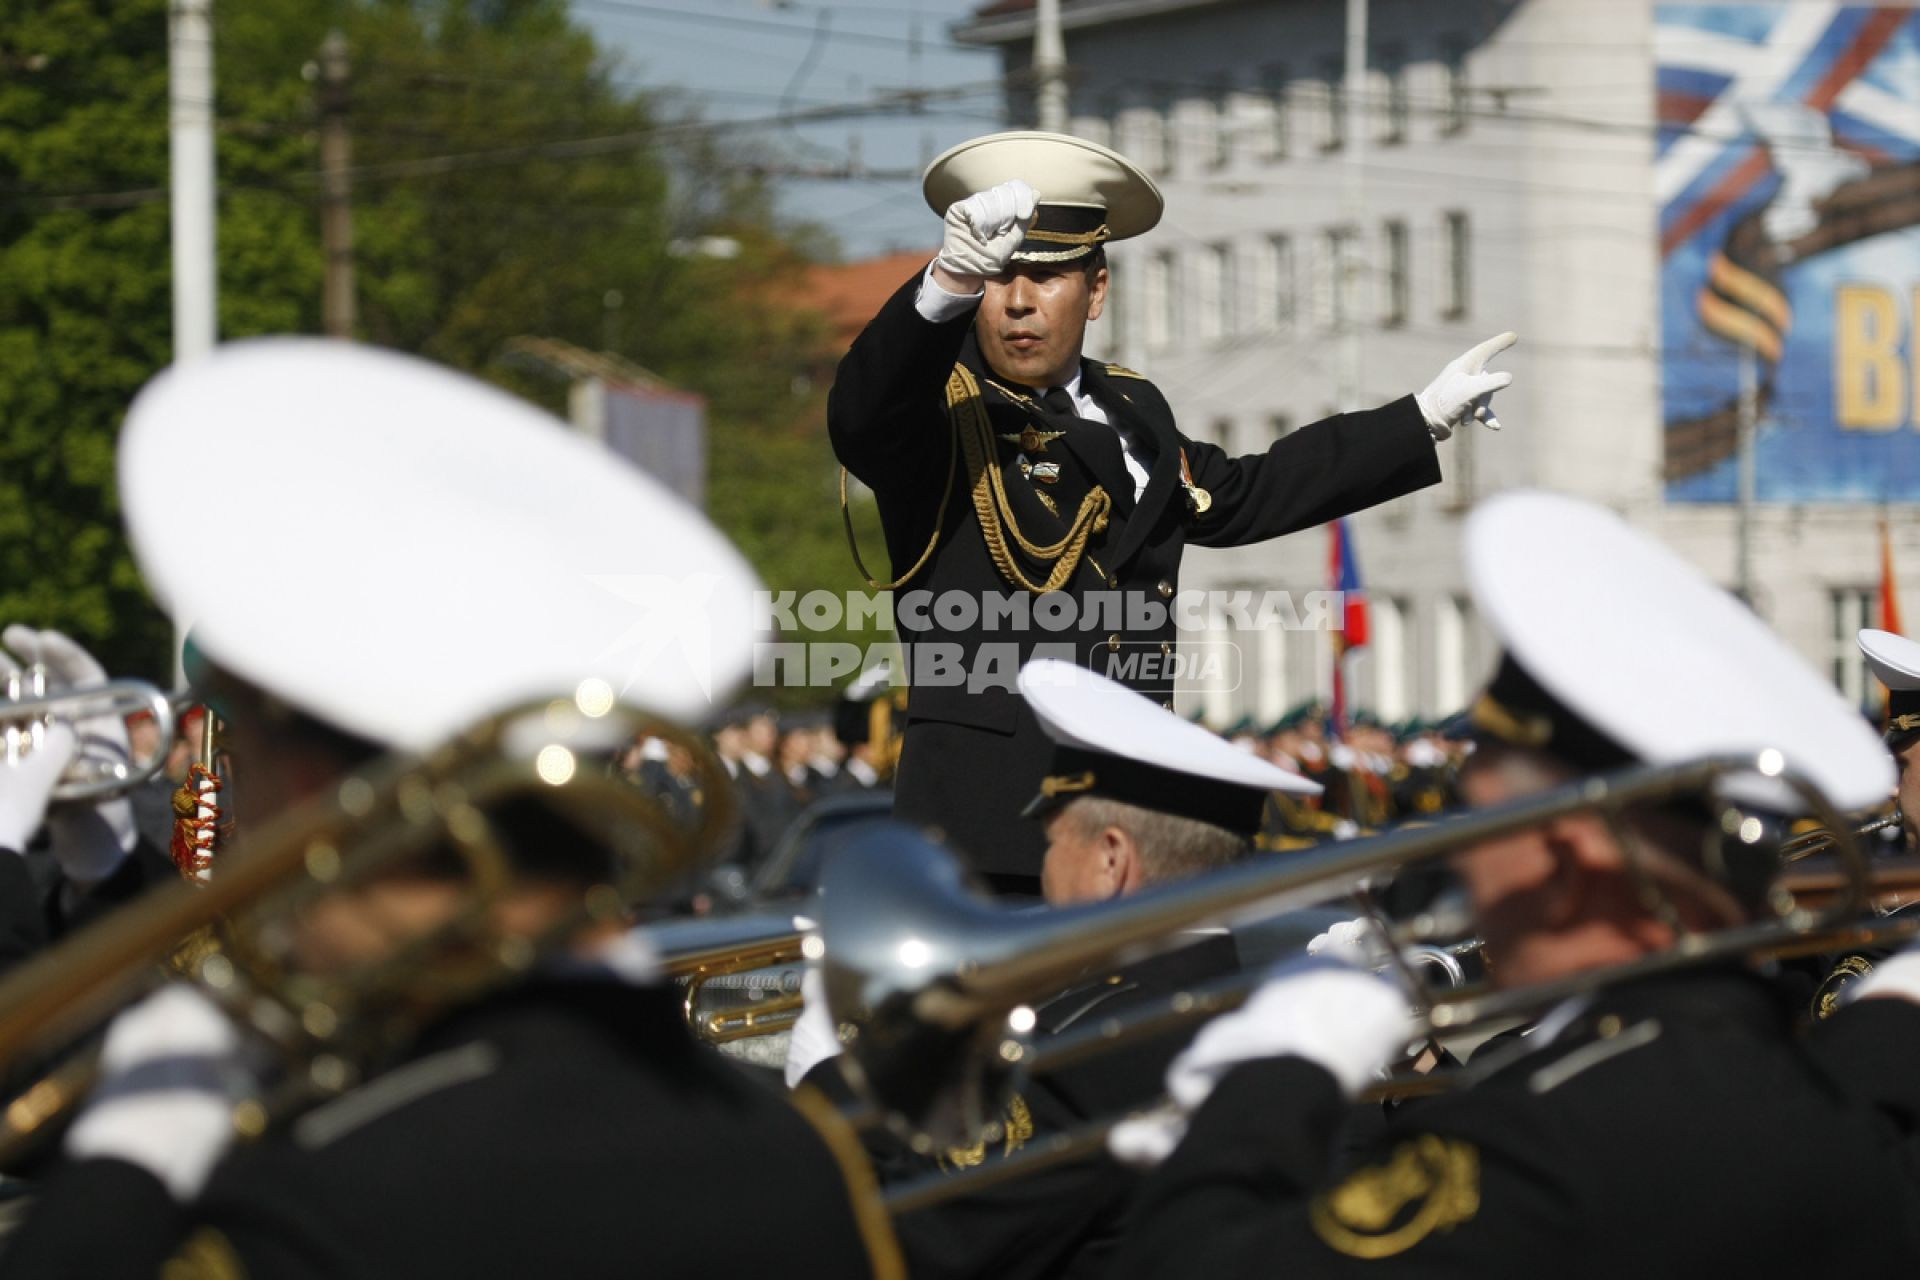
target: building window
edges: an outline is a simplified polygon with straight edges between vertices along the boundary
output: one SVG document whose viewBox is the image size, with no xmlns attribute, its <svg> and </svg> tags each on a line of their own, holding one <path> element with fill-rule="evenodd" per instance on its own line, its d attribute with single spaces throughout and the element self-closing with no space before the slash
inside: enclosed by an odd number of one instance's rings
<svg viewBox="0 0 1920 1280">
<path fill-rule="evenodd" d="M 1221 417 L 1213 419 L 1211 423 L 1211 442 L 1230 454 L 1235 451 L 1234 424 L 1233 419 Z"/>
<path fill-rule="evenodd" d="M 1322 232 L 1315 264 L 1314 295 L 1317 326 L 1324 331 L 1335 332 L 1343 330 L 1354 318 L 1353 292 L 1356 275 L 1353 258 L 1355 237 L 1349 227 L 1331 227 Z"/>
<path fill-rule="evenodd" d="M 1434 703 L 1430 710 L 1436 716 L 1444 717 L 1466 709 L 1472 675 L 1469 635 L 1471 606 L 1465 596 L 1439 596 L 1434 605 L 1433 647 L 1434 673 Z"/>
<path fill-rule="evenodd" d="M 1165 122 L 1152 106 L 1141 106 L 1126 112 L 1129 148 L 1125 151 L 1143 168 L 1153 173 L 1165 173 L 1168 147 L 1165 136 Z"/>
<path fill-rule="evenodd" d="M 1443 231 L 1445 274 L 1442 297 L 1442 318 L 1450 320 L 1464 319 L 1469 312 L 1471 277 L 1471 246 L 1468 214 L 1462 211 L 1448 211 L 1443 214 Z"/>
<path fill-rule="evenodd" d="M 1268 239 L 1272 253 L 1274 287 L 1270 315 L 1273 329 L 1278 333 L 1292 330 L 1297 317 L 1297 284 L 1295 257 L 1292 239 L 1286 235 L 1274 235 Z"/>
<path fill-rule="evenodd" d="M 1202 341 L 1216 341 L 1227 334 L 1227 247 L 1223 245 L 1204 246 L 1197 254 L 1194 285 L 1196 316 L 1196 337 Z"/>
<path fill-rule="evenodd" d="M 1284 437 L 1294 430 L 1295 424 L 1291 416 L 1285 413 L 1270 414 L 1267 421 L 1270 440 L 1276 440 Z"/>
<path fill-rule="evenodd" d="M 1441 132 L 1445 135 L 1456 135 L 1466 131 L 1469 119 L 1469 103 L 1470 87 L 1467 68 L 1467 41 L 1462 37 L 1454 35 L 1442 39 L 1442 71 Z"/>
<path fill-rule="evenodd" d="M 1235 98 L 1229 85 L 1223 81 L 1215 81 L 1210 90 L 1211 114 L 1211 128 L 1208 143 L 1208 164 L 1215 169 L 1226 167 L 1231 161 L 1236 127 Z"/>
<path fill-rule="evenodd" d="M 1406 624 L 1407 606 L 1405 600 L 1389 597 L 1375 597 L 1370 604 L 1371 631 L 1368 648 L 1372 650 L 1372 708 L 1382 719 L 1390 722 L 1405 718 L 1410 712 L 1410 683 L 1408 671 L 1410 649 Z"/>
<path fill-rule="evenodd" d="M 1849 589 L 1830 590 L 1830 611 L 1833 623 L 1831 672 L 1835 684 L 1850 705 L 1864 708 L 1879 703 L 1881 690 L 1868 672 L 1857 642 L 1857 631 L 1875 625 L 1879 615 L 1878 606 L 1879 597 L 1876 589 Z"/>
<path fill-rule="evenodd" d="M 1175 311 L 1178 297 L 1177 260 L 1171 252 L 1163 251 L 1153 255 L 1147 260 L 1145 312 L 1145 343 L 1150 348 L 1164 348 L 1172 343 L 1176 329 Z"/>
<path fill-rule="evenodd" d="M 1263 160 L 1274 161 L 1285 158 L 1288 153 L 1290 140 L 1289 77 L 1285 65 L 1273 65 L 1262 72 L 1266 112 L 1260 155 Z"/>
<path fill-rule="evenodd" d="M 1383 91 L 1379 121 L 1379 140 L 1385 144 L 1397 144 L 1406 141 L 1410 114 L 1405 51 L 1400 45 L 1389 45 L 1381 51 Z"/>
<path fill-rule="evenodd" d="M 1323 91 L 1323 105 L 1320 147 L 1323 151 L 1337 150 L 1344 144 L 1347 129 L 1348 97 L 1343 79 L 1344 65 L 1340 59 L 1327 59 L 1322 61 Z"/>
<path fill-rule="evenodd" d="M 1162 88 L 1156 93 L 1154 111 L 1155 116 L 1160 120 L 1161 147 L 1157 171 L 1163 174 L 1170 174 L 1178 167 L 1181 144 L 1181 122 L 1178 97 L 1172 88 Z"/>
<path fill-rule="evenodd" d="M 1385 270 L 1382 275 L 1382 302 L 1381 323 L 1389 328 L 1403 326 L 1408 318 L 1410 302 L 1410 251 L 1408 227 L 1403 220 L 1394 219 L 1384 222 L 1382 230 L 1382 245 Z"/>
</svg>

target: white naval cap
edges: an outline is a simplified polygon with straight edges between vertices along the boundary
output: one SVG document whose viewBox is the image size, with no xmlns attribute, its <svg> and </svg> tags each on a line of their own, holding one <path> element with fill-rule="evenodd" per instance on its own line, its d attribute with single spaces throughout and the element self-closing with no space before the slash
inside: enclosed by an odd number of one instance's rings
<svg viewBox="0 0 1920 1280">
<path fill-rule="evenodd" d="M 212 661 L 331 726 L 391 747 L 423 751 L 482 718 L 525 700 L 560 697 L 623 702 L 677 721 L 700 718 L 749 672 L 756 633 L 754 571 L 704 516 L 658 482 L 538 408 L 467 376 L 399 354 L 329 340 L 267 339 L 237 343 L 155 377 L 134 401 L 120 442 L 119 484 L 134 551 L 153 594 Z"/>
<path fill-rule="evenodd" d="M 1888 720 L 1885 741 L 1890 748 L 1899 749 L 1920 732 L 1920 644 L 1901 635 L 1877 629 L 1862 629 L 1857 636 L 1857 642 L 1871 671 L 1889 691 Z"/>
<path fill-rule="evenodd" d="M 1875 733 L 1822 676 L 1736 599 L 1664 547 L 1602 507 L 1561 495 L 1522 491 L 1494 498 L 1473 511 L 1465 531 L 1466 570 L 1473 598 L 1506 652 L 1502 667 L 1469 714 L 1481 734 L 1546 750 L 1584 766 L 1676 763 L 1710 754 L 1779 750 L 1791 768 L 1816 784 L 1839 809 L 1853 810 L 1884 802 L 1895 782 L 1892 761 Z M 1737 788 L 1744 799 L 1796 808 L 1786 788 L 1762 783 Z"/>
<path fill-rule="evenodd" d="M 1315 795 L 1323 790 L 1318 784 L 1264 761 L 1109 678 L 1075 664 L 1057 659 L 1036 659 L 1023 666 L 1018 679 L 1020 691 L 1054 745 L 1053 760 L 1041 792 L 1028 807 L 1030 817 L 1081 795 L 1095 795 L 1207 822 L 1250 836 L 1257 828 L 1269 792 Z"/>
<path fill-rule="evenodd" d="M 1018 178 L 1036 190 L 1040 202 L 1035 217 L 1014 257 L 1015 262 L 1063 262 L 1086 256 L 1102 243 L 1137 236 L 1156 226 L 1165 207 L 1162 195 L 1150 177 L 1118 152 L 1074 136 L 1035 131 L 1012 131 L 971 139 L 948 150 L 931 163 L 923 176 L 923 194 L 934 213 L 944 216 L 952 203 Z"/>
</svg>

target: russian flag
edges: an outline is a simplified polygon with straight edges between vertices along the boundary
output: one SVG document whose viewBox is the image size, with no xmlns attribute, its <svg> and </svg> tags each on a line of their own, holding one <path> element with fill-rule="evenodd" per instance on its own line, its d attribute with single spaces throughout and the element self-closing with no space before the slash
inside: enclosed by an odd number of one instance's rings
<svg viewBox="0 0 1920 1280">
<path fill-rule="evenodd" d="M 1346 519 L 1342 518 L 1330 525 L 1331 539 L 1329 578 L 1333 590 L 1342 593 L 1343 607 L 1340 625 L 1334 632 L 1332 646 L 1333 658 L 1332 693 L 1329 730 L 1334 738 L 1344 738 L 1347 726 L 1344 668 L 1345 654 L 1368 643 L 1369 615 L 1367 600 L 1351 532 Z"/>
</svg>

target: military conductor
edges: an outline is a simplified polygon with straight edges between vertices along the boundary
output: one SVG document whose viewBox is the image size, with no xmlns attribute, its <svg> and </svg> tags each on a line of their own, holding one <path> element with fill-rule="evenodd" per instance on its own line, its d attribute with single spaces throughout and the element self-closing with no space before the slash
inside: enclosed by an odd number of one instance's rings
<svg viewBox="0 0 1920 1280">
<path fill-rule="evenodd" d="M 929 267 L 895 292 L 843 358 L 829 404 L 829 432 L 842 465 L 875 492 L 892 573 L 869 583 L 895 592 L 895 617 L 911 689 L 896 791 L 897 816 L 939 828 L 975 868 L 1008 889 L 1033 888 L 1043 847 L 1036 831 L 1017 816 L 1044 771 L 1047 741 L 1013 689 L 1014 674 L 1033 655 L 1071 658 L 1169 703 L 1179 565 L 1184 545 L 1237 546 L 1279 536 L 1409 493 L 1440 480 L 1435 444 L 1471 415 L 1490 422 L 1489 396 L 1512 376 L 1484 371 L 1485 360 L 1514 341 L 1504 334 L 1454 361 L 1427 390 L 1371 411 L 1336 416 L 1288 434 L 1263 454 L 1236 458 L 1180 434 L 1164 396 L 1137 372 L 1081 358 L 1087 327 L 1107 306 L 1109 281 L 1104 244 L 1152 229 L 1163 204 L 1155 184 L 1120 154 L 1073 137 L 1019 131 L 962 143 L 931 164 L 923 185 L 930 207 L 946 216 L 944 246 Z"/>
</svg>

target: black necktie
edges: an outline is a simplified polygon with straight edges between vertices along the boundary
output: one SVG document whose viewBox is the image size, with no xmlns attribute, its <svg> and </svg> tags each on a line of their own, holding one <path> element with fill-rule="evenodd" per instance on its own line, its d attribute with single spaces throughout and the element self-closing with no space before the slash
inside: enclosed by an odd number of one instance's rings
<svg viewBox="0 0 1920 1280">
<path fill-rule="evenodd" d="M 1065 387 L 1056 386 L 1046 391 L 1040 400 L 1043 406 L 1060 420 L 1059 425 L 1068 429 L 1068 440 L 1084 460 L 1121 511 L 1130 510 L 1133 504 L 1134 484 L 1126 464 L 1118 433 L 1111 426 L 1086 420 L 1080 416 L 1072 397 Z"/>
</svg>

